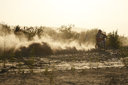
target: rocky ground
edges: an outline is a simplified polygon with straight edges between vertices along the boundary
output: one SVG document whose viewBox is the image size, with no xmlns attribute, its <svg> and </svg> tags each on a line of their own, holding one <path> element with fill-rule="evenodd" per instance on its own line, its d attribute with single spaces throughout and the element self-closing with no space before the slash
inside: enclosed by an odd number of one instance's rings
<svg viewBox="0 0 128 85">
<path fill-rule="evenodd" d="M 113 50 L 105 50 L 107 51 L 101 50 L 91 50 L 89 51 L 82 51 L 71 53 L 57 54 L 41 57 L 27 58 L 23 58 L 23 60 L 19 60 L 14 58 L 6 62 L 6 66 L 7 67 L 3 68 L 3 65 L 1 60 L 0 67 L 0 85 L 128 85 L 128 70 L 121 61 L 122 55 L 121 55 L 119 50 L 111 51 Z M 22 61 L 24 60 L 25 62 Z"/>
<path fill-rule="evenodd" d="M 128 70 L 124 68 L 107 68 L 103 69 L 104 68 L 100 69 L 92 69 L 76 70 L 60 71 L 45 72 L 39 73 L 30 73 L 32 74 L 28 73 L 24 74 L 24 73 L 17 74 L 9 73 L 0 74 L 0 85 L 128 85 Z"/>
</svg>

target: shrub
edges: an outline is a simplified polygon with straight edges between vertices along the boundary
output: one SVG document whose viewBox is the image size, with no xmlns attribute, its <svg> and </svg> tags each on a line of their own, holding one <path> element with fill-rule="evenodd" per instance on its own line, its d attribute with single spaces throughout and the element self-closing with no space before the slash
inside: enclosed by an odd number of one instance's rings
<svg viewBox="0 0 128 85">
<path fill-rule="evenodd" d="M 44 75 L 48 75 L 49 74 L 48 67 L 46 67 L 44 73 Z"/>
<path fill-rule="evenodd" d="M 114 32 L 113 30 L 113 33 L 109 33 L 108 35 L 107 42 L 107 47 L 111 48 L 112 49 L 117 49 L 121 47 L 121 42 L 119 38 L 118 32 L 116 31 Z"/>
<path fill-rule="evenodd" d="M 72 30 L 72 28 L 75 26 L 73 25 L 66 26 L 64 25 L 62 26 L 60 27 L 62 28 L 59 28 L 60 35 L 62 39 L 67 39 L 68 40 L 72 39 L 73 40 L 77 38 L 78 38 L 78 33 Z"/>
</svg>

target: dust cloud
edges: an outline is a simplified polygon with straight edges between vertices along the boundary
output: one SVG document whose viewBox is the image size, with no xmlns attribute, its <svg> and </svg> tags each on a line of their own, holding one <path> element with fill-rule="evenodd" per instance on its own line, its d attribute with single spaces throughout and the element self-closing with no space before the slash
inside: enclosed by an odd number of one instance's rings
<svg viewBox="0 0 128 85">
<path fill-rule="evenodd" d="M 68 52 L 72 52 L 82 50 L 86 50 L 90 49 L 95 48 L 95 37 L 98 30 L 98 29 L 85 30 L 79 31 L 73 30 L 74 28 L 75 27 L 71 25 L 67 26 L 62 26 L 58 28 L 55 29 L 50 27 L 41 27 L 43 26 L 37 27 L 28 27 L 14 26 L 10 26 L 2 24 L 0 24 L 0 56 L 20 56 L 41 56 L 54 54 Z M 121 38 L 121 39 L 125 40 L 122 38 Z"/>
</svg>

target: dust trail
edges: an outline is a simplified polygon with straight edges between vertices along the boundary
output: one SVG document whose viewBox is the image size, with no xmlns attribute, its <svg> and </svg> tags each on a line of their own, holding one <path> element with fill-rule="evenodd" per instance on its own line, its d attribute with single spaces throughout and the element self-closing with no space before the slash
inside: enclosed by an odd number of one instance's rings
<svg viewBox="0 0 128 85">
<path fill-rule="evenodd" d="M 22 56 L 38 56 L 49 55 L 55 53 L 60 53 L 66 51 L 71 51 L 86 50 L 91 49 L 95 47 L 95 37 L 98 30 L 98 29 L 85 30 L 79 31 L 74 30 L 73 31 L 74 27 L 69 25 L 70 26 L 63 26 L 59 28 L 54 29 L 49 27 L 22 27 L 18 26 L 14 27 L 8 26 L 9 25 L 0 24 L 0 55 L 2 56 L 4 54 L 11 56 L 9 55 Z M 121 39 L 126 40 L 126 39 L 121 38 Z"/>
<path fill-rule="evenodd" d="M 31 44 L 27 47 L 23 46 L 19 48 L 19 49 L 15 51 L 16 56 L 22 56 L 26 57 L 31 56 L 38 56 L 36 57 L 41 56 L 53 54 L 53 52 L 51 48 L 49 47 L 51 46 L 46 45 L 48 44 L 43 42 L 41 43 L 33 43 Z"/>
</svg>

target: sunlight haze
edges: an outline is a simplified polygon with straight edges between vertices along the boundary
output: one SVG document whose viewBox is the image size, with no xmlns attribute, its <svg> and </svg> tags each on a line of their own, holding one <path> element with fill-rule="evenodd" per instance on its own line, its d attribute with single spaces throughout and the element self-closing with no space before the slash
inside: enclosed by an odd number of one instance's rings
<svg viewBox="0 0 128 85">
<path fill-rule="evenodd" d="M 122 35 L 128 35 L 128 0 L 0 0 L 0 22 L 3 22 L 10 25 L 19 25 L 34 26 L 38 26 L 43 25 L 41 26 L 59 27 L 62 25 L 74 24 L 77 27 L 82 28 L 86 28 L 88 29 L 93 28 L 97 28 L 102 29 L 107 32 L 113 31 L 114 30 L 118 30 L 118 32 Z"/>
</svg>

